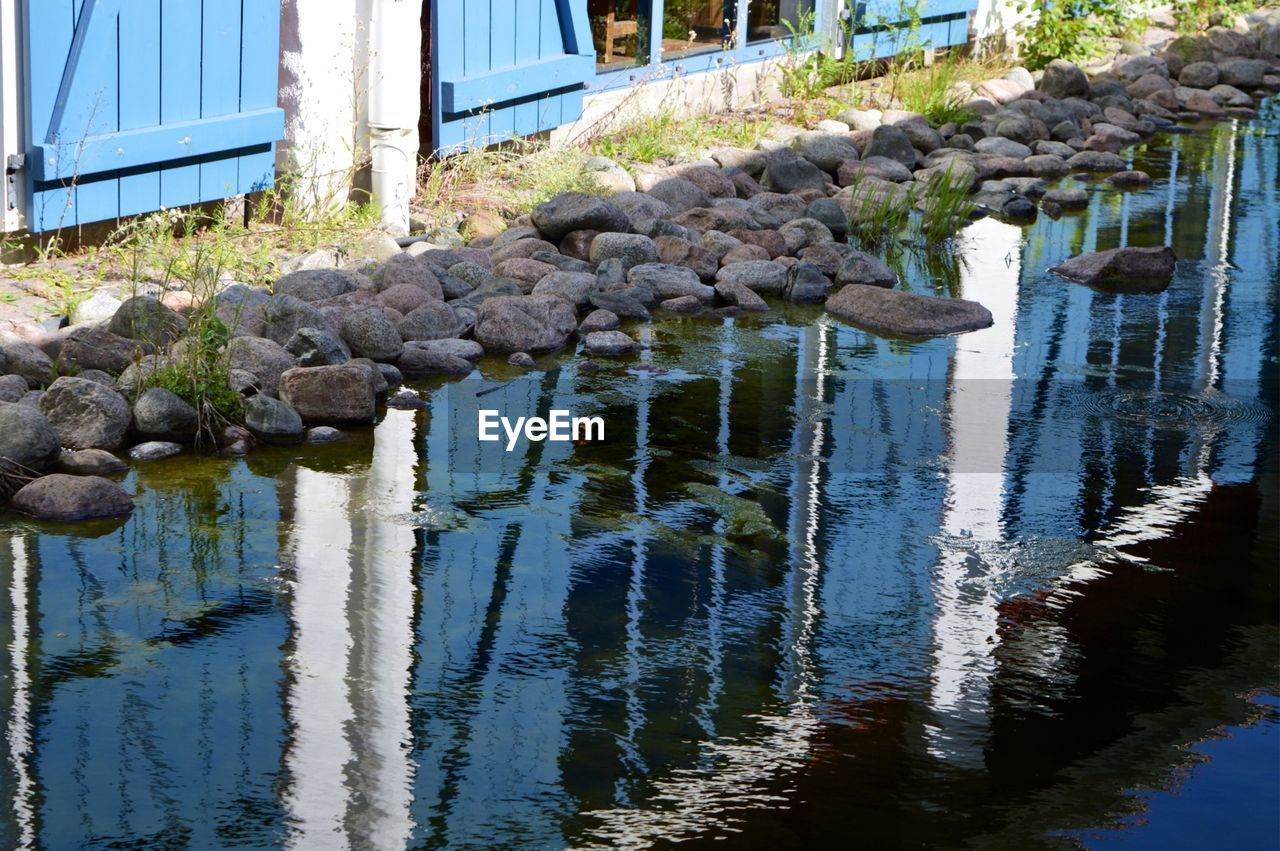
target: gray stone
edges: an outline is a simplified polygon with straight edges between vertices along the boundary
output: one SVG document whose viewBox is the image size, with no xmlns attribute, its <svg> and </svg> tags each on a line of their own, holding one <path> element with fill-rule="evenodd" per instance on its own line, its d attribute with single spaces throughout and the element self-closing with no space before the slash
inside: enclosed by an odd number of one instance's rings
<svg viewBox="0 0 1280 851">
<path fill-rule="evenodd" d="M 815 200 L 804 210 L 804 218 L 787 223 L 792 224 L 797 221 L 815 221 L 823 225 L 833 240 L 842 240 L 846 238 L 848 233 L 848 218 L 845 211 L 836 200 L 828 198 Z M 805 248 L 817 244 L 816 240 L 807 244 Z M 788 226 L 784 225 L 780 232 Z"/>
<path fill-rule="evenodd" d="M 184 447 L 178 443 L 166 441 L 148 441 L 132 447 L 129 451 L 129 456 L 133 461 L 146 462 L 163 460 L 181 454 Z"/>
<path fill-rule="evenodd" d="M 60 453 L 59 437 L 54 425 L 39 409 L 23 403 L 0 403 L 0 472 L 9 472 L 29 470 L 39 474 L 50 470 L 59 459 Z"/>
<path fill-rule="evenodd" d="M 74 325 L 109 321 L 115 314 L 123 302 L 113 294 L 103 291 L 97 291 L 81 302 L 73 310 L 70 317 L 70 323 Z"/>
<path fill-rule="evenodd" d="M 714 296 L 714 290 L 701 282 L 697 274 L 688 268 L 658 263 L 635 266 L 628 274 L 628 283 L 633 286 L 649 290 L 657 299 L 661 300 L 691 295 L 705 301 L 711 300 Z"/>
<path fill-rule="evenodd" d="M 238 283 L 228 287 L 218 294 L 215 299 L 215 314 L 227 327 L 233 335 L 244 334 L 261 334 L 266 309 L 272 295 L 263 289 L 251 288 Z"/>
<path fill-rule="evenodd" d="M 1227 59 L 1218 64 L 1220 75 L 1219 82 L 1240 88 L 1251 89 L 1259 88 L 1264 85 L 1264 78 L 1270 71 L 1270 63 L 1260 59 Z"/>
<path fill-rule="evenodd" d="M 764 174 L 761 183 L 767 190 L 784 193 L 788 193 L 804 189 L 815 189 L 824 192 L 828 182 L 825 172 L 817 166 L 804 159 L 781 161 L 771 161 Z"/>
<path fill-rule="evenodd" d="M 19 375 L 5 375 L 0 377 L 0 402 L 9 403 L 17 403 L 30 389 L 25 378 Z"/>
<path fill-rule="evenodd" d="M 1039 90 L 1053 98 L 1062 99 L 1070 97 L 1086 97 L 1089 93 L 1089 81 L 1083 71 L 1072 63 L 1061 59 L 1054 59 L 1045 69 L 1038 86 Z"/>
<path fill-rule="evenodd" d="M 847 134 L 833 133 L 821 131 L 807 131 L 798 135 L 791 140 L 790 146 L 803 158 L 824 171 L 833 175 L 844 161 L 859 159 L 859 151 Z"/>
<path fill-rule="evenodd" d="M 1114 173 L 1108 176 L 1106 180 L 1116 186 L 1125 187 L 1137 187 L 1150 185 L 1153 182 L 1151 176 L 1145 172 L 1138 170 L 1131 170 Z"/>
<path fill-rule="evenodd" d="M 703 309 L 704 305 L 701 299 L 691 295 L 672 298 L 664 300 L 660 303 L 659 307 L 664 310 L 675 313 L 684 314 L 693 314 L 700 313 Z"/>
<path fill-rule="evenodd" d="M 277 399 L 259 395 L 249 398 L 245 404 L 245 425 L 255 437 L 265 443 L 278 444 L 296 443 L 302 439 L 304 428 L 302 418 L 296 410 L 286 403 Z"/>
<path fill-rule="evenodd" d="M 883 123 L 883 112 L 879 110 L 864 110 L 851 108 L 843 111 L 836 116 L 836 120 L 840 121 L 850 127 L 852 131 L 872 131 Z"/>
<path fill-rule="evenodd" d="M 377 300 L 382 306 L 390 308 L 403 315 L 429 302 L 442 300 L 438 298 L 434 298 L 425 289 L 409 284 L 398 284 L 378 294 Z"/>
<path fill-rule="evenodd" d="M 69 449 L 97 448 L 111 450 L 122 446 L 130 421 L 130 412 L 128 404 L 120 393 L 94 382 L 65 375 L 54 381 L 39 402 L 40 409 L 53 425 L 57 432 L 59 443 Z"/>
<path fill-rule="evenodd" d="M 162 347 L 177 338 L 187 329 L 187 319 L 164 305 L 155 297 L 142 295 L 126 299 L 110 320 L 107 329 L 115 335 L 133 340 L 145 341 Z"/>
<path fill-rule="evenodd" d="M 127 472 L 129 466 L 113 454 L 104 450 L 96 449 L 86 449 L 73 451 L 65 450 L 60 454 L 59 471 L 68 475 L 87 476 L 115 476 Z"/>
<path fill-rule="evenodd" d="M 629 271 L 632 267 L 646 263 L 654 263 L 659 261 L 659 251 L 653 240 L 646 236 L 636 234 L 614 233 L 601 233 L 592 242 L 589 255 L 591 263 L 598 265 L 608 259 L 615 258 L 621 260 L 624 271 Z"/>
<path fill-rule="evenodd" d="M 1220 78 L 1219 68 L 1215 63 L 1207 61 L 1201 61 L 1188 63 L 1179 75 L 1178 80 L 1183 86 L 1207 90 L 1218 83 Z"/>
<path fill-rule="evenodd" d="M 233 369 L 242 370 L 255 376 L 260 392 L 273 397 L 278 395 L 280 377 L 286 371 L 299 365 L 294 356 L 285 348 L 269 339 L 252 337 L 236 337 L 229 341 L 226 351 L 229 365 Z M 301 329 L 299 333 L 303 331 L 316 329 Z"/>
<path fill-rule="evenodd" d="M 59 360 L 64 366 L 81 371 L 93 369 L 117 375 L 126 370 L 137 357 L 155 352 L 155 346 L 145 340 L 134 340 L 114 334 L 103 325 L 84 325 L 73 328 L 63 342 Z"/>
<path fill-rule="evenodd" d="M 1066 279 L 1091 286 L 1125 292 L 1159 292 L 1167 288 L 1173 277 L 1176 259 L 1171 248 L 1165 247 L 1147 248 L 1127 247 L 1096 252 L 1069 259 L 1049 270 Z"/>
<path fill-rule="evenodd" d="M 398 363 L 401 370 L 405 375 L 416 378 L 431 375 L 447 375 L 462 376 L 469 375 L 474 368 L 470 361 L 445 351 L 410 346 L 406 347 Z"/>
<path fill-rule="evenodd" d="M 417 392 L 406 388 L 401 390 L 387 400 L 386 404 L 388 408 L 392 408 L 404 410 L 410 410 L 429 407 L 429 403 Z"/>
<path fill-rule="evenodd" d="M 169 390 L 157 387 L 149 389 L 139 396 L 133 406 L 133 421 L 136 432 L 144 437 L 184 442 L 194 440 L 199 427 L 199 418 L 195 409 L 184 400 Z"/>
<path fill-rule="evenodd" d="M 756 293 L 775 295 L 782 295 L 787 283 L 787 267 L 770 260 L 755 260 L 725 265 L 716 276 L 717 283 L 735 284 L 743 286 Z"/>
<path fill-rule="evenodd" d="M 7 373 L 19 375 L 25 379 L 32 389 L 47 386 L 54 378 L 52 360 L 42 350 L 28 342 L 17 340 L 0 345 Z"/>
<path fill-rule="evenodd" d="M 617 330 L 620 326 L 619 317 L 613 312 L 602 309 L 596 309 L 587 315 L 579 325 L 578 330 L 579 336 L 595 332 Z"/>
<path fill-rule="evenodd" d="M 1253 99 L 1246 93 L 1233 86 L 1225 84 L 1218 84 L 1209 89 L 1208 95 L 1224 107 L 1252 107 Z"/>
<path fill-rule="evenodd" d="M 870 140 L 863 152 L 864 158 L 884 157 L 898 162 L 909 169 L 914 169 L 917 159 L 917 155 L 909 137 L 901 128 L 890 125 L 882 125 L 874 130 Z"/>
<path fill-rule="evenodd" d="M 305 437 L 305 442 L 309 444 L 319 445 L 343 441 L 350 439 L 348 435 L 338 429 L 327 426 L 318 426 L 307 429 Z"/>
<path fill-rule="evenodd" d="M 834 279 L 837 285 L 866 285 L 878 287 L 893 287 L 897 282 L 897 275 L 878 258 L 861 251 L 849 251 Z"/>
<path fill-rule="evenodd" d="M 353 358 L 349 365 L 361 367 L 364 371 L 376 398 L 383 398 L 389 390 L 389 383 L 379 367 L 379 363 L 367 358 Z"/>
<path fill-rule="evenodd" d="M 769 309 L 768 305 L 761 296 L 740 282 L 730 280 L 728 281 L 718 281 L 715 285 L 715 290 L 725 302 L 742 310 L 762 312 Z"/>
<path fill-rule="evenodd" d="M 562 297 L 546 294 L 536 294 L 523 297 L 501 297 L 488 300 L 479 307 L 474 335 L 487 352 L 501 353 L 550 351 L 561 348 L 577 328 L 576 313 L 573 305 Z"/>
<path fill-rule="evenodd" d="M 262 318 L 261 335 L 283 346 L 301 328 L 330 328 L 329 324 L 319 309 L 312 305 L 288 294 L 274 295 L 263 307 Z"/>
<path fill-rule="evenodd" d="M 881 156 L 869 156 L 858 162 L 849 161 L 841 165 L 837 173 L 837 183 L 841 186 L 848 186 L 867 177 L 871 177 L 893 182 L 906 182 L 913 179 L 912 170 L 896 160 Z"/>
<path fill-rule="evenodd" d="M 701 245 L 677 237 L 663 236 L 655 241 L 659 254 L 658 262 L 685 267 L 694 271 L 703 281 L 712 279 L 719 267 L 719 256 Z"/>
<path fill-rule="evenodd" d="M 367 423 L 373 420 L 375 413 L 375 394 L 367 371 L 361 366 L 350 364 L 290 369 L 282 375 L 280 383 L 280 399 L 299 413 L 305 423 Z"/>
<path fill-rule="evenodd" d="M 433 302 L 424 305 L 412 311 L 397 324 L 396 330 L 402 341 L 424 341 L 457 338 L 465 331 L 466 325 L 452 305 Z"/>
<path fill-rule="evenodd" d="M 583 165 L 583 172 L 605 192 L 610 194 L 625 191 L 634 191 L 636 187 L 635 181 L 629 173 L 619 164 L 610 159 L 599 156 L 587 157 Z"/>
<path fill-rule="evenodd" d="M 598 287 L 598 280 L 595 275 L 587 273 L 563 272 L 556 272 L 547 276 L 533 288 L 533 294 L 553 296 L 563 299 L 572 305 L 575 310 L 584 308 L 590 304 L 590 296 Z M 621 258 L 614 258 L 619 262 L 623 262 Z M 608 235 L 601 233 L 601 238 Z"/>
<path fill-rule="evenodd" d="M 300 328 L 288 341 L 283 349 L 297 361 L 285 367 L 283 359 L 273 358 L 279 362 L 281 366 L 272 386 L 278 385 L 278 374 L 295 365 L 305 367 L 333 365 L 345 363 L 351 359 L 350 351 L 344 342 L 330 330 L 317 328 Z M 252 369 L 245 370 L 253 374 Z"/>
<path fill-rule="evenodd" d="M 645 304 L 639 299 L 628 293 L 615 291 L 592 292 L 590 302 L 594 307 L 612 312 L 619 317 L 646 321 L 650 319 L 651 315 Z"/>
<path fill-rule="evenodd" d="M 622 354 L 631 352 L 638 348 L 636 341 L 626 334 L 617 330 L 597 331 L 587 334 L 584 343 L 586 353 L 593 356 Z"/>
<path fill-rule="evenodd" d="M 78 476 L 63 474 L 52 474 L 28 483 L 13 496 L 12 505 L 15 510 L 44 521 L 61 522 L 74 522 L 130 515 L 134 507 L 131 496 L 116 483 L 98 476 Z"/>
<path fill-rule="evenodd" d="M 1047 154 L 1038 154 L 1026 158 L 1024 162 L 1031 177 L 1043 179 L 1054 179 L 1062 177 L 1071 172 L 1065 160 L 1058 156 Z"/>
<path fill-rule="evenodd" d="M 355 357 L 366 357 L 372 360 L 390 362 L 398 358 L 403 350 L 403 341 L 394 323 L 379 309 L 367 309 L 350 312 L 342 322 L 340 335 Z"/>
<path fill-rule="evenodd" d="M 778 231 L 785 241 L 788 256 L 794 256 L 808 246 L 833 241 L 834 237 L 831 230 L 822 222 L 809 218 L 799 218 L 790 221 L 783 225 Z"/>
<path fill-rule="evenodd" d="M 588 229 L 603 232 L 627 232 L 631 230 L 631 223 L 626 213 L 614 204 L 595 195 L 577 192 L 569 192 L 557 196 L 535 208 L 532 214 L 533 224 L 550 240 L 557 241 L 571 231 Z"/>
<path fill-rule="evenodd" d="M 534 359 L 530 354 L 523 352 L 518 352 L 512 354 L 508 359 L 508 364 L 526 369 L 532 369 L 536 367 L 536 363 Z"/>
<path fill-rule="evenodd" d="M 334 268 L 295 271 L 278 279 L 273 289 L 274 294 L 284 294 L 293 296 L 307 302 L 318 302 L 356 291 L 362 284 L 367 288 L 368 282 L 364 276 L 357 273 Z M 413 258 L 407 258 L 411 263 Z"/>
<path fill-rule="evenodd" d="M 1028 146 L 1000 136 L 993 136 L 982 139 L 975 143 L 975 150 L 980 153 L 985 153 L 1022 159 L 1032 156 L 1032 151 Z"/>
<path fill-rule="evenodd" d="M 473 340 L 453 339 L 444 338 L 435 340 L 419 341 L 406 341 L 406 350 L 413 348 L 456 357 L 473 362 L 479 360 L 484 354 L 484 349 L 479 343 Z"/>
<path fill-rule="evenodd" d="M 988 310 L 976 302 L 908 293 L 874 286 L 851 284 L 844 287 L 826 300 L 826 311 L 876 333 L 909 337 L 931 337 L 957 334 L 989 327 L 994 323 Z"/>
<path fill-rule="evenodd" d="M 827 289 L 830 283 L 820 268 L 810 263 L 800 262 L 790 267 L 787 273 L 786 284 L 782 294 L 786 300 L 799 303 L 821 303 L 825 301 Z"/>
<path fill-rule="evenodd" d="M 1169 73 L 1168 67 L 1164 59 L 1149 55 L 1119 56 L 1112 64 L 1111 72 L 1122 80 L 1128 82 L 1132 82 L 1146 75 L 1151 74 L 1168 78 Z"/>
<path fill-rule="evenodd" d="M 1102 151 L 1086 150 L 1077 153 L 1067 160 L 1067 166 L 1074 171 L 1101 172 L 1113 172 L 1126 170 L 1127 166 L 1124 160 L 1116 154 Z"/>
</svg>

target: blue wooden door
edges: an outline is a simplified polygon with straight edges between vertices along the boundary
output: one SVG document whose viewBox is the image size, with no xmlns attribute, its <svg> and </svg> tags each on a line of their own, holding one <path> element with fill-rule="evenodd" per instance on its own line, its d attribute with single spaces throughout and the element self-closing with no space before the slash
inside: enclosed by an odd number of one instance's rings
<svg viewBox="0 0 1280 851">
<path fill-rule="evenodd" d="M 595 76 L 595 57 L 585 0 L 430 0 L 433 25 L 432 75 L 435 147 L 445 152 L 489 144 L 550 129 L 575 121 L 582 115 L 584 84 Z"/>
<path fill-rule="evenodd" d="M 274 143 L 283 136 L 283 112 L 278 108 L 279 0 L 24 0 L 27 169 L 31 186 L 28 230 L 39 232 L 218 199 L 271 187 L 274 176 Z"/>
</svg>

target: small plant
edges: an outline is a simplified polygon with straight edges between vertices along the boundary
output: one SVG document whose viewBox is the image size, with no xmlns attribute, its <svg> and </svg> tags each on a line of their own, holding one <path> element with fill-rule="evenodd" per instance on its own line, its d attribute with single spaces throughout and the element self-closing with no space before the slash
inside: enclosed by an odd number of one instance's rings
<svg viewBox="0 0 1280 851">
<path fill-rule="evenodd" d="M 1235 16 L 1253 9 L 1255 4 L 1246 0 L 1192 0 L 1175 0 L 1172 6 L 1172 12 L 1179 32 L 1185 34 L 1195 33 L 1215 23 L 1222 18 Z"/>
<path fill-rule="evenodd" d="M 953 174 L 953 166 L 949 165 L 941 174 L 935 174 L 927 183 L 924 195 L 918 206 L 920 215 L 914 219 L 912 229 L 913 242 L 922 247 L 936 246 L 953 237 L 957 231 L 969 222 L 975 209 L 975 204 L 969 194 L 969 182 Z"/>
<path fill-rule="evenodd" d="M 905 76 L 899 81 L 899 94 L 904 109 L 923 115 L 935 126 L 947 123 L 963 124 L 974 117 L 972 111 L 965 106 L 965 99 L 955 90 L 955 85 L 960 79 L 960 67 L 956 56 L 949 55 L 932 65 Z"/>
<path fill-rule="evenodd" d="M 869 250 L 892 249 L 896 247 L 901 234 L 909 220 L 914 199 L 912 191 L 898 192 L 892 185 L 879 181 L 860 179 L 854 183 L 849 202 L 849 231 L 852 238 Z"/>
<path fill-rule="evenodd" d="M 1111 35 L 1124 24 L 1125 14 L 1120 5 L 1108 0 L 1077 0 L 1068 4 L 1055 0 L 1017 0 L 1014 9 L 1020 16 L 1030 16 L 1019 28 L 1023 43 L 1022 53 L 1027 66 L 1033 69 L 1042 68 L 1058 58 L 1077 63 L 1089 61 L 1102 55 L 1103 49 L 1100 40 Z"/>
</svg>

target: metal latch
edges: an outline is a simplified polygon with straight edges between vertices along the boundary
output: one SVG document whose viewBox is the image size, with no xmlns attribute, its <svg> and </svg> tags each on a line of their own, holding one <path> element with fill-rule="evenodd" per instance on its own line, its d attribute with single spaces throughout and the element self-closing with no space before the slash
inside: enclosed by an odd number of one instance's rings
<svg viewBox="0 0 1280 851">
<path fill-rule="evenodd" d="M 17 174 L 25 167 L 25 154 L 12 154 L 7 157 L 5 163 L 7 202 L 7 209 L 11 211 L 16 210 L 18 205 Z"/>
</svg>

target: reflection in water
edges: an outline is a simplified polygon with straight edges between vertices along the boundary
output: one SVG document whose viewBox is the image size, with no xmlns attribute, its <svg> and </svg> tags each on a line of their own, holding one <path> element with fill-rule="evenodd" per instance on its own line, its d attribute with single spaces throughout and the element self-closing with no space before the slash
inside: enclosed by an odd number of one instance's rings
<svg viewBox="0 0 1280 851">
<path fill-rule="evenodd" d="M 987 220 L 970 228 L 957 289 L 993 310 L 994 327 L 958 338 L 915 342 L 878 338 L 798 306 L 720 324 L 675 319 L 643 326 L 644 354 L 592 375 L 563 366 L 519 380 L 466 381 L 424 388 L 425 412 L 391 412 L 375 432 L 344 445 L 267 450 L 245 461 L 199 458 L 141 468 L 127 482 L 141 497 L 127 524 L 81 538 L 15 523 L 1 555 L 7 676 L 0 683 L 6 733 L 2 844 L 18 847 L 595 847 L 718 839 L 778 847 L 847 842 L 850 823 L 869 846 L 1043 847 L 1124 810 L 1127 788 L 1158 782 L 1183 758 L 1177 747 L 1221 724 L 1248 720 L 1240 694 L 1274 683 L 1277 351 L 1280 156 L 1271 119 L 1153 145 L 1135 163 L 1169 183 L 1134 195 L 1094 186 L 1083 213 L 1019 228 Z M 1181 258 L 1175 283 L 1161 296 L 1115 295 L 1060 281 L 1044 270 L 1078 251 L 1168 242 Z M 473 440 L 478 406 L 526 414 L 560 408 L 606 418 L 606 444 L 520 444 L 514 453 Z M 939 285 L 923 267 L 912 271 L 915 290 Z"/>
</svg>

